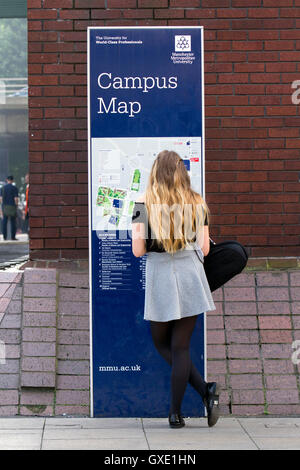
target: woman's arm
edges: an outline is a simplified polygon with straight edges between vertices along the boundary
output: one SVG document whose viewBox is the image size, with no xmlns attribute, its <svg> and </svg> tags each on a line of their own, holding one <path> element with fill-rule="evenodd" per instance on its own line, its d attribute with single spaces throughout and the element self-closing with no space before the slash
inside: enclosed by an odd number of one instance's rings
<svg viewBox="0 0 300 470">
<path fill-rule="evenodd" d="M 145 227 L 144 223 L 136 223 L 132 224 L 132 251 L 135 257 L 140 257 L 146 254 L 146 250 L 145 231 Z"/>
<path fill-rule="evenodd" d="M 210 250 L 210 244 L 209 229 L 208 225 L 205 225 L 201 227 L 197 233 L 196 240 L 198 245 L 199 245 L 203 252 L 204 256 L 207 256 Z"/>
<path fill-rule="evenodd" d="M 206 224 L 206 226 L 204 226 L 204 239 L 202 249 L 204 256 L 207 256 L 210 250 L 210 243 L 209 232 L 209 228 Z"/>
<path fill-rule="evenodd" d="M 143 223 L 132 223 L 132 251 L 135 257 L 140 257 L 146 254 L 146 245 L 145 228 L 145 224 Z M 144 202 L 145 198 L 143 193 L 137 200 L 136 202 Z"/>
</svg>

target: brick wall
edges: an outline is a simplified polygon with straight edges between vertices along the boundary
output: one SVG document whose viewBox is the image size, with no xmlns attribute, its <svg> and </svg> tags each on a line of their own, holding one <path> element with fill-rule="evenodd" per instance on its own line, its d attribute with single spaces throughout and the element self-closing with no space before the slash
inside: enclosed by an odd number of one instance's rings
<svg viewBox="0 0 300 470">
<path fill-rule="evenodd" d="M 24 272 L 0 272 L 0 416 L 23 415 L 89 415 L 89 306 L 88 275 L 86 270 L 61 271 L 54 268 L 40 269 L 27 268 Z"/>
<path fill-rule="evenodd" d="M 31 259 L 58 259 L 86 258 L 88 249 L 87 166 L 86 30 L 88 26 L 102 26 L 203 25 L 205 29 L 206 162 L 206 197 L 212 213 L 212 234 L 216 241 L 236 238 L 250 248 L 251 256 L 295 256 L 299 254 L 300 193 L 299 188 L 300 155 L 299 132 L 299 107 L 291 102 L 292 82 L 300 78 L 299 61 L 300 32 L 300 0 L 28 0 L 29 79 L 30 91 L 29 105 L 30 121 L 30 167 Z"/>
<path fill-rule="evenodd" d="M 295 350 L 291 345 L 300 339 L 299 320 L 300 279 L 299 270 L 271 271 L 255 271 L 247 270 L 214 293 L 216 310 L 207 313 L 207 358 L 208 380 L 220 382 L 222 390 L 221 397 L 222 410 L 223 414 L 244 415 L 257 415 L 261 414 L 280 415 L 294 415 L 300 413 L 299 360 L 292 361 L 292 355 Z"/>
</svg>

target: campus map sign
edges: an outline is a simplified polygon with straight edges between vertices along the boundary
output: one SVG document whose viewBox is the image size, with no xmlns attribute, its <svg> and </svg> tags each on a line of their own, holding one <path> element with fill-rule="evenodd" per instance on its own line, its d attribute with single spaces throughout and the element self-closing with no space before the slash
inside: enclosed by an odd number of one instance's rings
<svg viewBox="0 0 300 470">
<path fill-rule="evenodd" d="M 174 150 L 181 156 L 190 175 L 192 187 L 204 195 L 204 128 L 203 27 L 134 27 L 130 28 L 114 27 L 88 28 L 88 92 L 89 124 L 89 209 L 90 253 L 91 383 L 92 416 L 166 416 L 168 412 L 170 370 L 154 349 L 150 335 L 149 324 L 143 320 L 146 255 L 140 258 L 134 258 L 131 248 L 131 219 L 135 201 L 141 193 L 145 192 L 152 164 L 158 153 L 163 150 Z M 197 326 L 192 339 L 192 359 L 205 376 L 205 313 L 198 317 Z M 205 413 L 200 397 L 190 388 L 184 400 L 184 412 L 190 416 L 200 416 Z"/>
</svg>

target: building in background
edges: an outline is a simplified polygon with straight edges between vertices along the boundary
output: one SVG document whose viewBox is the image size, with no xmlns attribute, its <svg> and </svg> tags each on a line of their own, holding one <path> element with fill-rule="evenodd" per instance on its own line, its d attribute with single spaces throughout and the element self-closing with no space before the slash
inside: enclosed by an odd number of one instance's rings
<svg viewBox="0 0 300 470">
<path fill-rule="evenodd" d="M 7 175 L 13 175 L 16 184 L 20 191 L 20 203 L 18 213 L 18 229 L 22 231 L 22 212 L 24 204 L 26 187 L 25 182 L 25 176 L 28 171 L 28 143 L 29 139 L 28 130 L 28 70 L 27 59 L 28 53 L 27 30 L 27 2 L 18 0 L 10 1 L 3 0 L 0 5 L 0 186 L 4 185 Z"/>
</svg>

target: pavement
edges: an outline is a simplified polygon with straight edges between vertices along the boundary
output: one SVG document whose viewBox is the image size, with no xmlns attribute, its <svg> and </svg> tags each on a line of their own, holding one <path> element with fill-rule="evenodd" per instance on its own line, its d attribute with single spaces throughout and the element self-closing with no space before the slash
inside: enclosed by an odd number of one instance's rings
<svg viewBox="0 0 300 470">
<path fill-rule="evenodd" d="M 28 258 L 29 250 L 29 243 L 27 234 L 17 234 L 16 236 L 17 240 L 3 240 L 3 235 L 0 235 L 0 269 L 4 269 L 12 264 L 16 264 L 21 262 L 25 262 Z"/>
<path fill-rule="evenodd" d="M 87 450 L 128 451 L 128 456 L 134 451 L 174 451 L 178 450 L 185 451 L 188 455 L 197 450 L 300 450 L 300 417 L 228 417 L 220 418 L 216 426 L 208 429 L 206 418 L 187 418 L 185 427 L 181 429 L 169 429 L 167 419 L 157 418 L 107 418 L 57 417 L 0 417 L 0 450 Z M 107 452 L 107 458 L 111 458 L 114 454 Z"/>
</svg>

